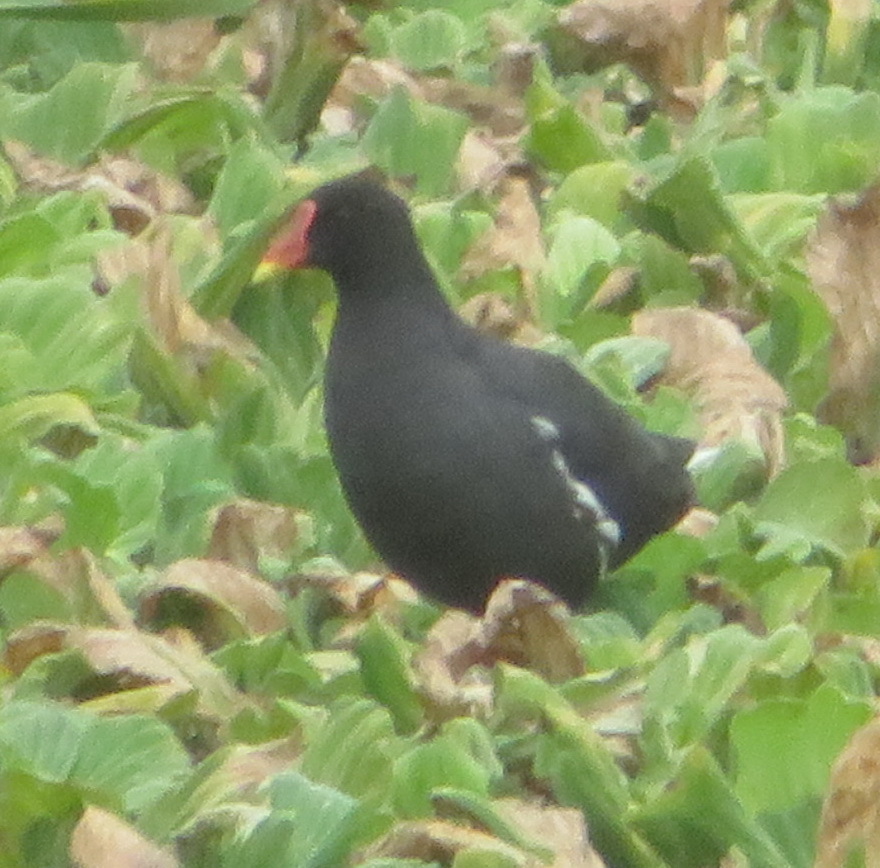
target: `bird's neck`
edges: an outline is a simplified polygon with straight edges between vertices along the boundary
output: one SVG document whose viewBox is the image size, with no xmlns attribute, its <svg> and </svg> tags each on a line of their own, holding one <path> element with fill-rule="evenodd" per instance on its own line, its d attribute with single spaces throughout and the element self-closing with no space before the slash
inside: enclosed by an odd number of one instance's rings
<svg viewBox="0 0 880 868">
<path fill-rule="evenodd" d="M 338 315 L 340 319 L 355 319 L 363 324 L 380 321 L 389 326 L 399 323 L 406 328 L 416 321 L 426 328 L 432 324 L 443 325 L 457 318 L 439 287 L 426 261 L 421 256 L 403 259 L 398 256 L 361 264 L 355 271 L 334 274 L 339 300 Z"/>
</svg>

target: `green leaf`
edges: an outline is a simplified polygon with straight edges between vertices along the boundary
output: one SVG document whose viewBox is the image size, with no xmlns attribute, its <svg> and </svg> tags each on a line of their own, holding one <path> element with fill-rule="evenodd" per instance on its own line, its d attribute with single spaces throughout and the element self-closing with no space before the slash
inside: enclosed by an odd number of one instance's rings
<svg viewBox="0 0 880 868">
<path fill-rule="evenodd" d="M 219 17 L 246 13 L 256 0 L 174 0 L 63 0 L 0 0 L 0 18 L 6 15 L 67 20 L 108 20 L 112 21 L 145 20 L 171 21 L 177 19 L 204 16 Z"/>
<path fill-rule="evenodd" d="M 230 147 L 222 170 L 218 175 L 207 210 L 217 222 L 222 237 L 226 238 L 250 221 L 265 217 L 267 212 L 266 203 L 276 201 L 282 190 L 284 164 L 277 155 L 262 145 L 252 136 L 243 136 Z"/>
<path fill-rule="evenodd" d="M 449 738 L 438 737 L 429 742 L 417 745 L 394 761 L 393 798 L 395 810 L 400 817 L 412 819 L 431 816 L 433 812 L 431 796 L 434 791 L 440 788 L 452 788 L 484 797 L 488 795 L 489 780 L 485 770 L 469 753 L 464 746 Z"/>
<path fill-rule="evenodd" d="M 666 860 L 663 864 L 674 865 L 678 868 L 697 868 L 716 863 L 733 847 L 744 853 L 751 868 L 790 868 L 791 863 L 743 806 L 715 761 L 705 748 L 696 748 L 688 754 L 673 785 L 634 815 L 633 821 Z"/>
<path fill-rule="evenodd" d="M 703 157 L 681 158 L 652 185 L 632 196 L 630 200 L 630 210 L 633 217 L 647 231 L 655 232 L 672 245 L 693 253 L 720 253 L 729 256 L 736 266 L 746 274 L 763 273 L 768 270 L 768 264 L 733 213 L 722 195 L 714 167 Z"/>
<path fill-rule="evenodd" d="M 432 9 L 416 15 L 404 24 L 394 29 L 391 34 L 391 51 L 405 66 L 418 71 L 426 71 L 444 67 L 453 67 L 465 49 L 466 41 L 466 29 L 460 19 L 454 15 L 438 9 Z"/>
<path fill-rule="evenodd" d="M 635 177 L 632 165 L 622 161 L 592 163 L 578 167 L 568 174 L 553 194 L 548 203 L 549 213 L 554 215 L 562 211 L 569 211 L 595 220 L 610 228 L 620 220 L 622 194 Z"/>
<path fill-rule="evenodd" d="M 867 544 L 868 534 L 865 520 L 861 510 L 865 495 L 863 483 L 856 469 L 843 460 L 830 458 L 795 465 L 787 468 L 769 484 L 763 496 L 754 509 L 756 531 L 766 538 L 765 556 L 779 548 L 799 543 L 799 549 L 820 546 L 841 557 Z"/>
<path fill-rule="evenodd" d="M 0 708 L 0 757 L 5 768 L 13 767 L 46 782 L 59 783 L 67 780 L 78 760 L 80 752 L 93 729 L 94 719 L 81 712 L 48 702 L 10 702 Z"/>
<path fill-rule="evenodd" d="M 566 174 L 588 163 L 603 163 L 609 161 L 612 155 L 602 140 L 600 133 L 570 104 L 565 103 L 547 112 L 543 112 L 533 119 L 526 143 L 528 153 L 550 170 Z"/>
<path fill-rule="evenodd" d="M 70 775 L 70 781 L 88 793 L 97 793 L 117 804 L 122 811 L 138 813 L 161 799 L 169 789 L 189 773 L 190 765 L 188 756 L 167 724 L 155 718 L 142 715 L 129 715 L 110 718 L 97 718 L 77 754 Z"/>
<path fill-rule="evenodd" d="M 378 166 L 394 177 L 415 175 L 417 190 L 429 196 L 440 196 L 448 190 L 452 182 L 454 163 L 469 122 L 461 115 L 444 107 L 417 102 L 410 97 L 403 88 L 397 88 L 382 102 L 364 134 L 362 145 L 365 151 Z"/>
<path fill-rule="evenodd" d="M 804 800 L 824 794 L 833 761 L 855 730 L 871 718 L 870 703 L 847 701 L 837 689 L 826 684 L 818 687 L 807 700 L 775 699 L 764 701 L 754 708 L 739 710 L 731 723 L 731 741 L 736 757 L 736 793 L 749 810 L 768 813 L 781 812 Z"/>
<path fill-rule="evenodd" d="M 54 393 L 23 398 L 0 407 L 0 440 L 8 438 L 20 437 L 33 440 L 43 436 L 54 427 L 62 425 L 73 426 L 91 434 L 96 434 L 99 429 L 90 407 L 78 397 L 69 393 Z"/>
<path fill-rule="evenodd" d="M 422 705 L 414 687 L 414 676 L 410 667 L 410 649 L 406 647 L 403 638 L 381 619 L 374 615 L 361 633 L 355 650 L 361 665 L 361 673 L 367 693 L 383 704 L 393 714 L 397 730 L 402 733 L 411 733 L 420 725 L 423 715 Z"/>
<path fill-rule="evenodd" d="M 327 718 L 318 731 L 313 732 L 302 758 L 302 771 L 311 778 L 371 803 L 384 801 L 387 783 L 391 776 L 393 755 L 399 752 L 390 714 L 372 701 L 348 697 L 331 704 Z"/>
<path fill-rule="evenodd" d="M 0 111 L 6 119 L 5 135 L 25 141 L 42 154 L 72 165 L 84 161 L 92 152 L 108 129 L 121 118 L 125 104 L 136 86 L 137 67 L 133 65 L 114 65 L 94 63 L 84 63 L 75 67 L 45 94 L 25 95 L 0 87 Z M 0 20 L 6 5 L 0 0 Z"/>
<path fill-rule="evenodd" d="M 620 253 L 620 245 L 614 236 L 600 223 L 592 218 L 564 215 L 556 225 L 545 268 L 542 274 L 542 282 L 555 293 L 563 297 L 574 295 L 590 268 L 597 264 L 614 265 Z"/>
<path fill-rule="evenodd" d="M 856 93 L 846 87 L 830 86 L 801 91 L 784 99 L 779 113 L 767 123 L 767 138 L 774 189 L 807 194 L 830 194 L 859 189 L 872 179 L 880 156 L 880 95 L 873 92 Z"/>
<path fill-rule="evenodd" d="M 763 621 L 771 631 L 794 621 L 803 615 L 814 602 L 818 594 L 829 586 L 832 571 L 825 567 L 815 567 L 795 566 L 763 586 L 757 594 L 757 598 Z"/>
</svg>

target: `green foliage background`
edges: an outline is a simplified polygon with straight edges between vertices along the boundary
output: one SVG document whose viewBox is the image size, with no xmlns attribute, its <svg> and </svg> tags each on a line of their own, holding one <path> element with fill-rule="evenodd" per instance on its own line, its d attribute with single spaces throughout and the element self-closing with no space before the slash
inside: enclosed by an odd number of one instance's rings
<svg viewBox="0 0 880 868">
<path fill-rule="evenodd" d="M 437 611 L 415 604 L 393 625 L 377 615 L 353 630 L 319 587 L 288 595 L 290 575 L 349 573 L 375 563 L 339 497 L 321 426 L 320 375 L 334 299 L 325 278 L 303 273 L 255 290 L 249 279 L 283 209 L 322 180 L 372 164 L 409 184 L 424 247 L 454 303 L 490 288 L 519 299 L 524 291 L 515 269 L 500 269 L 466 285 L 456 278 L 466 249 L 491 223 L 492 197 L 456 186 L 455 163 L 463 139 L 479 122 L 453 100 L 428 102 L 402 87 L 353 100 L 358 124 L 337 135 L 319 123 L 320 111 L 353 46 L 329 32 L 327 7 L 303 1 L 286 9 L 301 25 L 270 73 L 265 100 L 247 92 L 248 3 L 241 0 L 0 1 L 0 271 L 0 526 L 47 528 L 63 521 L 44 557 L 78 565 L 62 586 L 9 548 L 1 553 L 0 613 L 7 654 L 0 718 L 0 836 L 3 866 L 69 865 L 71 832 L 87 804 L 113 811 L 187 865 L 408 868 L 441 864 L 487 868 L 543 864 L 555 842 L 532 839 L 505 820 L 497 800 L 511 796 L 580 809 L 608 866 L 811 866 L 831 764 L 854 731 L 874 713 L 880 607 L 876 476 L 847 462 L 845 437 L 813 417 L 827 387 L 832 318 L 810 285 L 803 246 L 830 196 L 856 193 L 875 181 L 880 157 L 880 28 L 872 13 L 843 23 L 822 0 L 736 3 L 722 83 L 687 123 L 659 110 L 632 127 L 626 109 L 653 94 L 624 64 L 584 72 L 554 42 L 559 3 L 532 0 L 432 3 L 410 0 L 381 8 L 349 7 L 363 54 L 469 87 L 491 89 L 500 41 L 542 45 L 523 103 L 525 157 L 549 189 L 541 214 L 549 254 L 530 301 L 549 348 L 566 354 L 655 430 L 699 434 L 685 398 L 668 390 L 646 404 L 637 389 L 660 363 L 656 343 L 626 337 L 633 308 L 705 304 L 710 288 L 694 257 L 723 257 L 754 323 L 746 340 L 788 394 L 787 466 L 777 478 L 742 489 L 757 457 L 733 445 L 702 473 L 701 490 L 720 521 L 702 540 L 668 535 L 653 542 L 605 585 L 594 612 L 575 616 L 571 626 L 589 673 L 556 685 L 509 663 L 494 667 L 492 713 L 445 717 L 425 701 L 412 662 Z M 167 624 L 208 625 L 204 652 L 167 643 L 98 605 L 94 573 L 107 576 L 134 614 L 168 565 L 207 553 L 219 508 L 245 498 L 291 508 L 298 529 L 282 556 L 260 552 L 259 572 L 285 602 L 283 629 L 250 631 L 235 605 L 196 603 L 163 613 Z M 190 305 L 209 324 L 228 318 L 253 342 L 247 346 L 160 323 L 145 312 L 144 281 L 132 276 L 97 294 L 96 258 L 130 241 L 100 184 L 33 183 L 12 157 L 11 142 L 81 178 L 101 155 L 127 155 L 186 188 L 191 205 L 158 215 L 144 233 L 167 235 L 166 262 Z M 184 85 L 156 79 L 121 22 L 183 15 L 212 16 L 229 33 L 212 62 Z M 445 855 L 379 855 L 368 848 L 406 822 L 446 816 L 486 833 Z M 93 644 L 98 629 L 126 632 L 174 669 L 171 693 L 132 665 L 96 667 Z M 596 313 L 587 306 L 609 274 L 623 266 L 639 271 L 638 303 Z M 229 769 L 280 744 L 291 747 L 288 760 L 259 779 L 241 780 Z M 24 636 L 65 635 L 17 664 Z M 691 592 L 697 574 L 722 589 L 712 605 Z M 581 110 L 585 91 L 607 96 L 598 113 Z"/>
</svg>

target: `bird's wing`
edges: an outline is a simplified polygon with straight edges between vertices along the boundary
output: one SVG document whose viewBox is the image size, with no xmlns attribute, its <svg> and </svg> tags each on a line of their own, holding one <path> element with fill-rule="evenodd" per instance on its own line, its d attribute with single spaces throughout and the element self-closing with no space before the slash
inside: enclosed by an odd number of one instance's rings
<svg viewBox="0 0 880 868">
<path fill-rule="evenodd" d="M 472 351 L 480 356 L 480 367 L 492 381 L 492 386 L 519 403 L 531 417 L 552 423 L 559 453 L 572 477 L 588 486 L 610 516 L 623 527 L 619 561 L 634 552 L 651 536 L 671 526 L 693 502 L 692 483 L 684 467 L 695 446 L 691 441 L 657 434 L 646 430 L 624 410 L 562 358 L 480 336 L 471 343 Z"/>
</svg>

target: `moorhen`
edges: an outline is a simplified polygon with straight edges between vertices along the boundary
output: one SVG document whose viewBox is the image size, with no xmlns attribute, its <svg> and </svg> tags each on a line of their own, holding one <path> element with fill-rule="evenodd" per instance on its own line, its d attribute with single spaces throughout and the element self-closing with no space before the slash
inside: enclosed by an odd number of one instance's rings
<svg viewBox="0 0 880 868">
<path fill-rule="evenodd" d="M 323 185 L 295 209 L 263 259 L 276 267 L 325 269 L 335 282 L 339 301 L 325 372 L 325 418 L 332 457 L 348 502 L 365 535 L 386 564 L 431 597 L 446 604 L 477 610 L 500 577 L 524 577 L 541 583 L 574 607 L 582 606 L 604 570 L 615 567 L 677 521 L 692 504 L 693 488 L 685 466 L 693 450 L 691 441 L 650 433 L 560 357 L 506 343 L 481 333 L 461 321 L 445 299 L 419 246 L 405 202 L 377 183 L 355 175 Z"/>
</svg>

